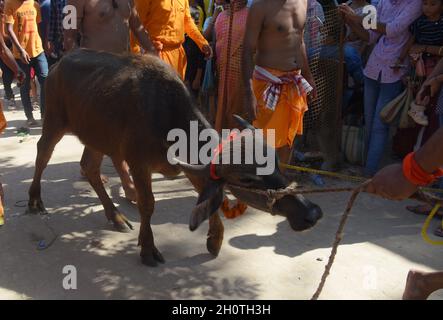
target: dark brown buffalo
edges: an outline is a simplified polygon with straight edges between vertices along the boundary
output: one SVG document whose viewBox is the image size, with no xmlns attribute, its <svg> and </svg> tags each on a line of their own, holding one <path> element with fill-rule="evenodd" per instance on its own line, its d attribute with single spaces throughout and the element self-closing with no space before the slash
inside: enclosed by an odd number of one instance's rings
<svg viewBox="0 0 443 320">
<path fill-rule="evenodd" d="M 46 81 L 46 109 L 42 135 L 39 141 L 34 178 L 29 191 L 29 210 L 36 213 L 45 211 L 41 196 L 41 177 L 56 144 L 68 132 L 75 134 L 86 147 L 93 151 L 91 158 L 82 165 L 88 179 L 103 204 L 106 216 L 119 230 L 131 225 L 122 213 L 118 211 L 106 193 L 100 178 L 100 161 L 104 153 L 114 161 L 126 160 L 129 164 L 137 192 L 137 202 L 141 219 L 139 238 L 142 262 L 151 267 L 164 260 L 160 252 L 155 246 L 150 222 L 154 209 L 154 198 L 151 184 L 151 174 L 157 172 L 174 177 L 183 170 L 199 193 L 199 199 L 191 217 L 190 228 L 195 229 L 204 219 L 209 218 L 209 229 L 207 243 L 208 251 L 214 255 L 218 254 L 222 244 L 224 227 L 217 211 L 223 199 L 223 190 L 226 184 L 263 189 L 283 188 L 289 184 L 277 168 L 270 176 L 256 176 L 254 165 L 217 165 L 216 170 L 221 179 L 216 181 L 209 178 L 208 166 L 172 165 L 167 161 L 167 150 L 171 143 L 166 138 L 170 129 L 181 128 L 189 133 L 189 121 L 195 119 L 208 126 L 207 122 L 193 106 L 190 96 L 182 81 L 169 67 L 156 57 L 120 55 L 81 49 L 66 56 L 51 70 Z M 292 227 L 297 230 L 309 229 L 321 216 L 320 208 L 299 196 L 288 200 L 277 210 L 282 215 L 295 215 L 289 218 Z M 247 200 L 255 195 L 244 192 L 238 196 Z"/>
</svg>

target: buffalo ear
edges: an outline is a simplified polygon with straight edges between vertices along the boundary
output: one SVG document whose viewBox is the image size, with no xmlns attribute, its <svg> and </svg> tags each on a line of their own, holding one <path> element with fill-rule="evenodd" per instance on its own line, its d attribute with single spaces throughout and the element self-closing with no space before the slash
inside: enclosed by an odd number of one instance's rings
<svg viewBox="0 0 443 320">
<path fill-rule="evenodd" d="M 189 225 L 190 230 L 193 231 L 197 229 L 200 225 L 203 222 L 215 213 L 216 213 L 223 201 L 224 197 L 224 185 L 225 183 L 219 180 L 218 181 L 210 180 L 205 187 L 202 192 L 199 196 L 196 206 L 193 210 L 190 220 Z"/>
</svg>

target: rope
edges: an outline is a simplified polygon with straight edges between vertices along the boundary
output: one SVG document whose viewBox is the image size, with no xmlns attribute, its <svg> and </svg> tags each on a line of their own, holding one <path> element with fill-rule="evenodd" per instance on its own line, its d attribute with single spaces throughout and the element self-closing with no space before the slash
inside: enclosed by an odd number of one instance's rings
<svg viewBox="0 0 443 320">
<path fill-rule="evenodd" d="M 308 168 L 307 167 L 297 166 L 281 163 L 279 164 L 281 167 L 302 172 L 317 174 L 348 181 L 363 183 L 369 179 L 359 176 L 352 176 L 324 170 Z M 420 190 L 426 192 L 431 192 L 436 193 L 443 194 L 443 189 L 425 187 L 421 187 Z M 428 195 L 428 200 L 430 200 Z"/>
<path fill-rule="evenodd" d="M 424 241 L 432 245 L 443 245 L 443 241 L 439 241 L 433 240 L 428 236 L 427 231 L 429 227 L 431 221 L 435 215 L 438 211 L 441 206 L 441 204 L 439 203 L 437 203 L 432 210 L 428 216 L 422 228 L 421 232 L 422 238 L 423 236 Z M 443 225 L 443 219 L 442 221 L 442 227 Z"/>
<path fill-rule="evenodd" d="M 328 277 L 337 253 L 338 247 L 343 237 L 343 231 L 349 215 L 356 199 L 360 192 L 362 192 L 366 186 L 367 182 L 354 189 L 349 200 L 346 208 L 342 216 L 335 238 L 327 265 L 325 266 L 325 270 L 321 278 L 320 284 L 311 299 L 312 300 L 317 300 L 320 295 L 322 291 L 327 278 Z"/>
<path fill-rule="evenodd" d="M 366 187 L 369 182 L 366 178 L 346 175 L 332 172 L 308 168 L 289 165 L 281 163 L 280 165 L 284 168 L 305 172 L 320 174 L 345 180 L 364 182 L 356 188 L 344 187 L 345 188 L 313 189 L 301 189 L 299 185 L 294 182 L 284 189 L 276 190 L 260 190 L 228 185 L 229 188 L 241 190 L 246 190 L 267 197 L 267 205 L 272 214 L 272 209 L 276 201 L 287 195 L 296 194 L 323 193 L 332 192 L 341 192 L 352 191 L 351 195 L 344 212 L 341 218 L 329 258 L 317 289 L 310 300 L 317 300 L 323 290 L 326 280 L 329 275 L 337 253 L 339 244 L 343 238 L 343 231 L 348 218 L 357 197 Z M 435 241 L 429 238 L 427 232 L 430 222 L 440 208 L 442 200 L 435 195 L 428 192 L 434 192 L 443 193 L 443 190 L 431 188 L 420 188 L 418 194 L 413 197 L 420 201 L 431 203 L 438 201 L 434 208 L 426 220 L 422 230 L 422 236 L 425 241 L 431 244 L 438 245 L 443 245 L 443 241 Z"/>
</svg>

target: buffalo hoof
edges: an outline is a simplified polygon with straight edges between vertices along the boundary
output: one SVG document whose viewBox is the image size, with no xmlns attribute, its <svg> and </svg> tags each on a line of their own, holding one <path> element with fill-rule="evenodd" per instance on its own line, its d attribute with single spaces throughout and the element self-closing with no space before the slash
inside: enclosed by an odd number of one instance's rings
<svg viewBox="0 0 443 320">
<path fill-rule="evenodd" d="M 157 267 L 158 265 L 158 263 L 165 263 L 165 260 L 162 255 L 158 249 L 154 247 L 152 252 L 151 253 L 141 254 L 141 259 L 143 264 L 150 267 Z"/>
<path fill-rule="evenodd" d="M 128 232 L 130 228 L 130 230 L 134 230 L 134 228 L 127 218 L 126 219 L 125 215 L 117 211 L 117 209 L 115 209 L 110 212 L 106 213 L 107 219 L 113 223 L 115 229 L 120 232 Z"/>
<path fill-rule="evenodd" d="M 221 249 L 223 241 L 223 231 L 222 233 L 217 235 L 213 235 L 209 234 L 207 240 L 207 249 L 209 253 L 215 257 L 217 257 Z"/>
<path fill-rule="evenodd" d="M 128 201 L 132 203 L 136 203 L 137 201 L 137 197 L 135 187 L 131 186 L 133 187 L 124 188 L 125 197 Z"/>
<path fill-rule="evenodd" d="M 42 201 L 43 200 L 30 200 L 28 203 L 28 209 L 26 210 L 26 214 L 37 214 L 44 215 L 48 214 L 47 210 L 46 210 Z"/>
<path fill-rule="evenodd" d="M 224 231 L 224 227 L 222 222 L 218 215 L 213 215 L 209 221 L 209 229 L 207 239 L 207 249 L 209 253 L 215 257 L 217 257 L 221 249 L 223 241 Z"/>
</svg>

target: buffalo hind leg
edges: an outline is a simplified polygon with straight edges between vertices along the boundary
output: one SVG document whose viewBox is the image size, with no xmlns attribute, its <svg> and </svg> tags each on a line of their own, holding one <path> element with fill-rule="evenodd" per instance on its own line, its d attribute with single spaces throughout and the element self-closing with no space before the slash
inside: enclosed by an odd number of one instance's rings
<svg viewBox="0 0 443 320">
<path fill-rule="evenodd" d="M 126 225 L 131 229 L 134 229 L 128 220 L 115 206 L 109 197 L 103 185 L 102 180 L 100 176 L 100 167 L 102 162 L 103 156 L 101 153 L 94 151 L 87 147 L 85 147 L 81 162 L 81 166 L 84 173 L 89 182 L 97 194 L 104 208 L 107 219 L 112 222 L 115 228 L 119 231 L 127 231 Z"/>
<path fill-rule="evenodd" d="M 222 221 L 219 215 L 218 211 L 210 216 L 209 221 L 209 227 L 206 244 L 208 252 L 214 256 L 217 257 L 221 249 L 223 241 L 224 233 L 224 226 Z M 202 192 L 206 182 L 206 180 L 199 177 L 188 174 L 186 174 L 187 177 L 193 185 L 199 194 Z"/>
<path fill-rule="evenodd" d="M 58 128 L 50 123 L 50 121 L 44 120 L 42 135 L 37 144 L 37 155 L 35 165 L 35 170 L 33 180 L 29 191 L 28 212 L 35 214 L 45 214 L 47 213 L 41 198 L 41 180 L 43 172 L 47 166 L 56 145 L 62 138 L 65 132 L 63 128 Z"/>
<path fill-rule="evenodd" d="M 136 202 L 136 192 L 134 184 L 130 177 L 128 164 L 124 160 L 112 157 L 112 160 L 115 168 L 120 177 L 124 191 L 126 199 L 127 199 L 132 202 Z"/>
<path fill-rule="evenodd" d="M 141 222 L 139 236 L 139 241 L 138 243 L 141 247 L 141 251 L 140 255 L 143 264 L 153 267 L 157 266 L 159 262 L 164 264 L 165 261 L 159 250 L 155 247 L 153 234 L 151 226 L 151 219 L 154 209 L 154 202 L 155 202 L 152 190 L 152 183 L 151 174 L 147 168 L 139 165 L 140 164 L 129 163 L 137 194 L 137 203 L 140 215 Z"/>
<path fill-rule="evenodd" d="M 84 149 L 80 163 L 82 163 L 86 161 L 88 161 L 88 159 L 87 159 L 89 155 L 87 151 L 87 147 L 84 148 Z M 100 173 L 100 177 L 103 184 L 107 184 L 109 182 L 109 178 L 107 176 Z M 86 173 L 82 167 L 81 166 L 80 171 L 81 176 L 87 179 L 87 177 Z"/>
</svg>

